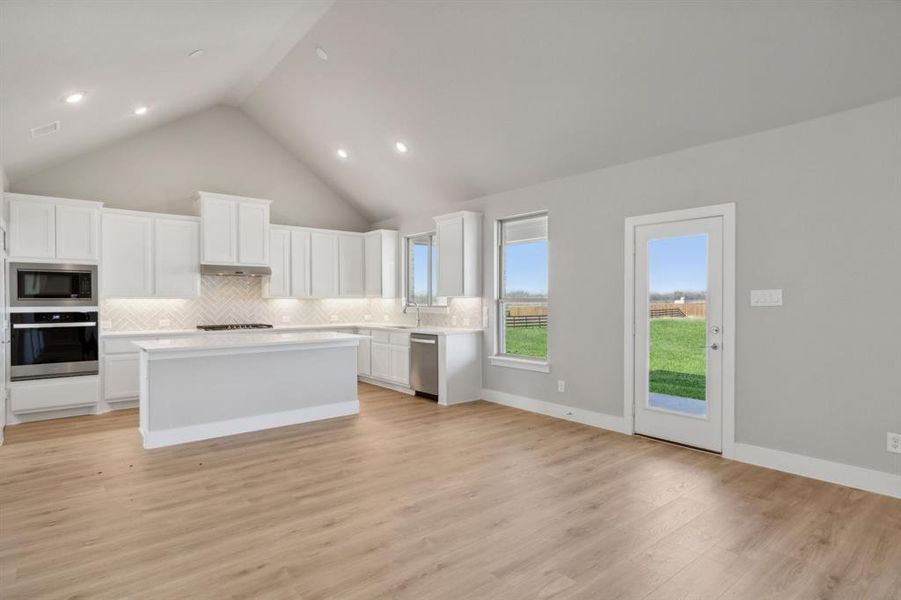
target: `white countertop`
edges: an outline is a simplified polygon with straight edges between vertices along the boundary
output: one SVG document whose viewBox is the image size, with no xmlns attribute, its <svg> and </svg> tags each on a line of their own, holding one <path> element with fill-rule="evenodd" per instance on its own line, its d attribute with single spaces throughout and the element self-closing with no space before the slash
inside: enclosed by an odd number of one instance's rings
<svg viewBox="0 0 901 600">
<path fill-rule="evenodd" d="M 233 349 L 238 350 L 256 348 L 292 346 L 316 346 L 323 347 L 357 345 L 364 336 L 354 334 L 331 332 L 304 332 L 300 333 L 282 332 L 262 332 L 258 329 L 252 333 L 244 333 L 209 336 L 185 336 L 154 340 L 140 340 L 133 342 L 140 350 L 155 353 L 220 350 Z"/>
<path fill-rule="evenodd" d="M 270 329 L 257 329 L 214 331 L 206 331 L 195 329 L 170 329 L 125 331 L 107 330 L 101 331 L 102 338 L 162 337 L 239 335 L 244 336 L 269 332 L 309 332 L 339 329 L 367 329 L 399 331 L 403 332 L 445 335 L 477 334 L 482 333 L 482 329 L 469 328 L 433 327 L 413 327 L 405 325 L 365 322 L 360 323 L 344 323 L 305 325 L 278 325 Z"/>
</svg>

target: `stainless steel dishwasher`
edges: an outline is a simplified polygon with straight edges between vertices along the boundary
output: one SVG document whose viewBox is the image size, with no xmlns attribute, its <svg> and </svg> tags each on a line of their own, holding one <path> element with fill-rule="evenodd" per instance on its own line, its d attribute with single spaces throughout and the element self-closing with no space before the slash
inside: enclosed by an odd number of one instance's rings
<svg viewBox="0 0 901 600">
<path fill-rule="evenodd" d="M 428 396 L 434 399 L 438 399 L 438 335 L 412 333 L 410 337 L 411 347 L 411 362 L 410 387 L 419 394 Z"/>
</svg>

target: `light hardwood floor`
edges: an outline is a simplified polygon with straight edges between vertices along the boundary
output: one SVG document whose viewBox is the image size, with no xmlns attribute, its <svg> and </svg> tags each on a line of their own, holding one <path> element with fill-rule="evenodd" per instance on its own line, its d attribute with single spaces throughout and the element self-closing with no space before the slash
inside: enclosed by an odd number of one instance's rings
<svg viewBox="0 0 901 600">
<path fill-rule="evenodd" d="M 141 450 L 136 411 L 10 427 L 0 455 L 0 593 L 3 600 L 46 598 L 184 598 L 421 599 L 632 598 L 636 599 L 901 598 L 901 501 L 725 460 L 715 456 L 480 402 L 450 408 L 361 384 L 361 415 L 151 451 Z"/>
</svg>

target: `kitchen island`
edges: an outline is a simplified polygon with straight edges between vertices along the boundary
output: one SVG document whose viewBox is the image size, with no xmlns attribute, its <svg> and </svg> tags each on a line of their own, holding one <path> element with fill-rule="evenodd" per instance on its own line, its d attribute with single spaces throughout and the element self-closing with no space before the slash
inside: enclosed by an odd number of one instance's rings
<svg viewBox="0 0 901 600">
<path fill-rule="evenodd" d="M 139 351 L 139 396 L 140 428 L 144 448 L 154 448 L 359 413 L 357 394 L 357 348 L 361 337 L 353 334 L 326 332 L 303 333 L 250 333 L 135 341 Z"/>
</svg>

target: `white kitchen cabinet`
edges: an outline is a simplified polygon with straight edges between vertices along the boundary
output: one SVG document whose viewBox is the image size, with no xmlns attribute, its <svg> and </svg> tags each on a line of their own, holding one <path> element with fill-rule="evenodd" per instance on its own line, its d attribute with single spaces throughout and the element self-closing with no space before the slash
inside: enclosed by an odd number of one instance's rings
<svg viewBox="0 0 901 600">
<path fill-rule="evenodd" d="M 343 297 L 358 297 L 364 295 L 364 238 L 361 234 L 346 233 L 338 235 L 339 253 L 339 295 Z"/>
<path fill-rule="evenodd" d="M 481 228 L 482 214 L 468 211 L 461 212 L 435 217 L 438 252 L 438 271 L 437 296 L 444 297 L 481 296 Z"/>
<path fill-rule="evenodd" d="M 357 371 L 358 375 L 367 376 L 371 376 L 371 341 L 368 337 L 360 340 L 357 352 Z M 362 335 L 366 334 L 360 333 Z"/>
<path fill-rule="evenodd" d="M 271 274 L 265 283 L 265 296 L 272 298 L 289 297 L 291 293 L 291 231 L 287 229 L 273 227 L 270 231 L 270 252 L 269 250 Z"/>
<path fill-rule="evenodd" d="M 237 260 L 237 203 L 230 200 L 213 197 L 203 196 L 201 202 L 202 252 L 202 262 L 212 264 L 235 264 Z"/>
<path fill-rule="evenodd" d="M 64 204 L 58 204 L 55 208 L 55 223 L 56 259 L 71 261 L 97 261 L 99 256 L 98 248 L 100 212 L 96 206 L 84 206 Z"/>
<path fill-rule="evenodd" d="M 170 298 L 191 298 L 200 296 L 200 223 L 196 218 L 178 217 L 154 217 L 153 249 L 152 258 L 154 278 L 153 296 L 157 297 Z"/>
<path fill-rule="evenodd" d="M 371 377 L 388 381 L 392 379 L 392 359 L 391 346 L 386 343 L 376 342 L 374 337 L 371 342 Z"/>
<path fill-rule="evenodd" d="M 134 214 L 123 211 L 108 211 L 103 214 L 103 247 L 101 269 L 101 287 L 103 296 L 109 298 L 139 298 L 153 296 L 152 248 L 153 218 L 140 213 Z"/>
<path fill-rule="evenodd" d="M 397 231 L 381 230 L 365 233 L 364 238 L 365 247 L 364 254 L 364 278 L 365 296 L 370 297 L 393 298 L 397 297 L 397 275 L 398 235 Z"/>
<path fill-rule="evenodd" d="M 200 296 L 200 275 L 199 252 L 200 224 L 198 218 L 119 210 L 106 210 L 102 216 L 103 228 L 103 245 L 101 269 L 102 296 L 108 298 L 190 298 Z"/>
<path fill-rule="evenodd" d="M 290 274 L 290 296 L 295 297 L 311 297 L 311 283 L 310 279 L 311 269 L 311 235 L 309 231 L 299 230 L 292 230 L 290 236 Z"/>
<path fill-rule="evenodd" d="M 96 202 L 8 193 L 6 197 L 9 209 L 9 259 L 14 260 L 56 260 L 95 263 L 99 256 L 99 228 L 101 203 Z"/>
<path fill-rule="evenodd" d="M 270 201 L 201 191 L 198 195 L 200 204 L 202 249 L 201 260 L 202 264 L 249 266 L 267 266 L 269 262 L 269 223 Z"/>
<path fill-rule="evenodd" d="M 238 263 L 244 265 L 269 265 L 270 242 L 269 231 L 269 204 L 244 202 L 238 202 Z"/>
<path fill-rule="evenodd" d="M 391 361 L 391 379 L 398 384 L 405 386 L 409 386 L 409 371 L 410 351 L 409 347 L 390 345 Z"/>
<path fill-rule="evenodd" d="M 103 398 L 109 402 L 117 402 L 127 400 L 136 400 L 139 396 L 139 354 L 138 351 L 126 354 L 110 354 L 105 356 L 103 362 L 104 375 L 103 377 L 104 387 Z"/>
<path fill-rule="evenodd" d="M 339 270 L 339 253 L 338 234 L 329 232 L 310 232 L 311 266 L 311 296 L 321 298 L 334 298 L 339 296 L 338 276 Z"/>
</svg>

